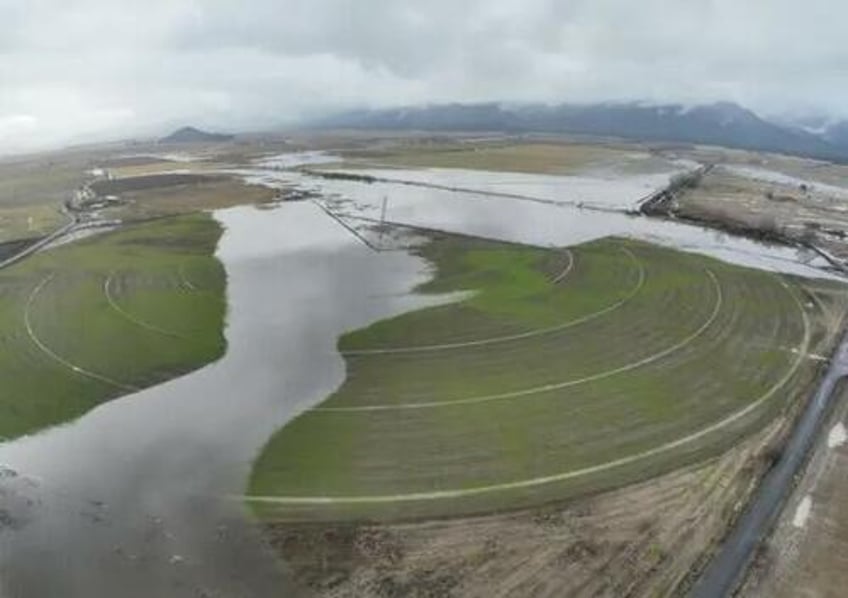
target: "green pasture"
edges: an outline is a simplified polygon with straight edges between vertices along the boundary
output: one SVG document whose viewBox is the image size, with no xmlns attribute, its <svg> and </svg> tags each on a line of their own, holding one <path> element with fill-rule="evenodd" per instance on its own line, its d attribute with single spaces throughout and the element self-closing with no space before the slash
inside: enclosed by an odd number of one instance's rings
<svg viewBox="0 0 848 598">
<path fill-rule="evenodd" d="M 434 265 L 435 277 L 420 292 L 469 291 L 461 301 L 405 314 L 347 334 L 338 343 L 347 364 L 347 381 L 323 403 L 295 419 L 272 438 L 256 462 L 248 493 L 251 505 L 260 516 L 275 519 L 380 519 L 443 516 L 538 504 L 641 479 L 715 454 L 768 420 L 803 393 L 815 373 L 816 363 L 806 357 L 814 339 L 822 339 L 820 308 L 798 280 L 634 241 L 607 239 L 568 249 L 542 249 L 442 236 L 420 251 Z"/>
<path fill-rule="evenodd" d="M 213 254 L 222 229 L 209 215 L 199 214 L 131 226 L 42 252 L 0 272 L 0 427 L 0 438 L 9 439 L 74 419 L 105 401 L 189 372 L 220 357 L 224 352 L 225 276 L 223 268 Z"/>
</svg>

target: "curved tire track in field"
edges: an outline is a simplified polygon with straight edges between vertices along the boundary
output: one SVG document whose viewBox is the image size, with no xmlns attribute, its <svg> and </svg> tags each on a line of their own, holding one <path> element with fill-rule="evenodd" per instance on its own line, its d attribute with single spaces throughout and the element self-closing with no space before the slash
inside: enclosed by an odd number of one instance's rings
<svg viewBox="0 0 848 598">
<path fill-rule="evenodd" d="M 552 284 L 557 284 L 567 277 L 573 268 L 574 264 L 574 254 L 570 249 L 566 249 L 562 252 L 568 256 L 568 265 L 555 277 L 551 280 Z"/>
<path fill-rule="evenodd" d="M 639 293 L 644 285 L 645 277 L 645 267 L 629 249 L 622 247 L 621 251 L 627 254 L 636 266 L 639 273 L 637 282 L 624 298 L 617 302 L 598 311 L 551 327 L 515 334 L 461 342 L 427 345 L 420 345 L 341 351 L 342 356 L 357 356 L 410 353 L 448 350 L 482 346 L 536 337 L 560 331 L 581 324 L 619 309 Z M 571 269 L 572 262 L 567 269 Z"/>
<path fill-rule="evenodd" d="M 603 379 L 647 365 L 665 357 L 683 348 L 695 340 L 708 329 L 719 315 L 723 302 L 723 296 L 720 284 L 717 278 L 711 270 L 705 269 L 713 284 L 716 292 L 716 300 L 714 308 L 711 314 L 707 319 L 696 331 L 677 343 L 647 357 L 616 368 L 581 378 L 557 383 L 553 383 L 527 389 L 490 395 L 443 401 L 434 401 L 400 404 L 382 404 L 340 407 L 316 407 L 311 411 L 354 412 L 419 409 L 482 403 L 500 400 L 511 399 L 565 388 Z"/>
<path fill-rule="evenodd" d="M 244 496 L 239 498 L 250 502 L 289 505 L 381 504 L 463 498 L 504 491 L 526 489 L 569 480 L 631 464 L 687 445 L 740 420 L 760 407 L 790 381 L 806 358 L 811 340 L 811 330 L 809 318 L 801 302 L 782 280 L 783 287 L 798 307 L 804 327 L 804 333 L 797 357 L 784 376 L 780 379 L 762 395 L 745 407 L 712 424 L 695 432 L 652 448 L 592 466 L 540 477 L 468 488 L 387 495 L 315 496 Z"/>
<path fill-rule="evenodd" d="M 164 329 L 140 319 L 123 309 L 115 300 L 111 292 L 111 283 L 113 279 L 114 273 L 110 273 L 104 281 L 103 288 L 104 295 L 111 308 L 122 317 L 128 321 L 146 330 L 174 338 L 186 339 L 186 337 L 170 330 Z"/>
<path fill-rule="evenodd" d="M 40 340 L 33 329 L 30 316 L 31 307 L 36 297 L 51 280 L 55 277 L 55 272 L 45 277 L 33 290 L 30 294 L 25 305 L 24 312 L 24 321 L 28 335 L 32 341 L 42 352 L 53 360 L 77 374 L 96 380 L 121 389 L 134 392 L 140 390 L 140 388 L 120 382 L 101 374 L 80 367 L 57 354 Z"/>
</svg>

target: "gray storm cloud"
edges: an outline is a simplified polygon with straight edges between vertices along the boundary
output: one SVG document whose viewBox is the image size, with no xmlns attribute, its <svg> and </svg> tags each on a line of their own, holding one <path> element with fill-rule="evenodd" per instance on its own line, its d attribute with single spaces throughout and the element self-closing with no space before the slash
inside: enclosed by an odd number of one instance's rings
<svg viewBox="0 0 848 598">
<path fill-rule="evenodd" d="M 632 100 L 694 102 L 728 99 L 764 112 L 818 111 L 848 117 L 848 48 L 842 31 L 848 7 L 838 0 L 573 0 L 383 0 L 144 0 L 0 0 L 0 151 L 14 151 L 70 142 L 156 133 L 168 126 L 187 123 L 232 130 L 273 127 L 334 109 L 444 101 L 573 101 Z"/>
</svg>

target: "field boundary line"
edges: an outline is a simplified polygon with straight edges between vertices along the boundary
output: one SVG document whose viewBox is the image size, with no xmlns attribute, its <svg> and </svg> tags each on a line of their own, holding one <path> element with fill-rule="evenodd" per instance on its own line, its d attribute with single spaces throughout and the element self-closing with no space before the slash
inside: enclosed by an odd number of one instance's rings
<svg viewBox="0 0 848 598">
<path fill-rule="evenodd" d="M 509 335 L 469 341 L 428 345 L 352 350 L 340 352 L 342 356 L 355 356 L 408 353 L 438 351 L 480 346 L 541 336 L 569 328 L 586 322 L 616 310 L 635 297 L 642 288 L 645 280 L 645 270 L 643 265 L 629 249 L 620 246 L 621 251 L 625 252 L 636 265 L 639 275 L 637 283 L 621 300 L 599 311 L 591 313 L 555 326 Z"/>
<path fill-rule="evenodd" d="M 115 300 L 111 292 L 111 283 L 115 272 L 108 275 L 104 281 L 103 286 L 103 292 L 110 306 L 120 315 L 130 322 L 138 326 L 153 332 L 172 337 L 186 340 L 188 338 L 179 334 L 148 323 L 134 316 L 122 308 Z"/>
<path fill-rule="evenodd" d="M 796 359 L 784 376 L 751 404 L 708 426 L 690 434 L 650 449 L 588 467 L 535 478 L 468 488 L 388 495 L 314 496 L 277 496 L 247 495 L 240 498 L 249 502 L 274 504 L 295 505 L 374 504 L 425 501 L 466 497 L 503 491 L 525 489 L 568 480 L 608 470 L 661 454 L 688 444 L 737 421 L 749 414 L 766 402 L 792 378 L 806 358 L 811 340 L 811 333 L 809 317 L 797 297 L 788 287 L 785 282 L 780 282 L 799 308 L 804 326 L 804 336 Z"/>
<path fill-rule="evenodd" d="M 315 407 L 310 411 L 343 412 L 356 412 L 419 409 L 483 403 L 499 400 L 511 399 L 570 387 L 603 379 L 647 365 L 665 357 L 681 349 L 692 342 L 709 328 L 717 317 L 723 304 L 723 296 L 720 283 L 714 273 L 710 269 L 705 268 L 716 290 L 716 301 L 713 311 L 706 321 L 693 333 L 674 345 L 637 361 L 609 370 L 581 378 L 557 383 L 553 383 L 531 388 L 503 393 L 460 399 L 444 401 L 434 401 L 400 404 L 382 404 L 340 407 Z"/>
<path fill-rule="evenodd" d="M 35 333 L 32 326 L 30 318 L 30 309 L 36 297 L 47 284 L 55 278 L 55 273 L 51 273 L 39 282 L 30 294 L 24 308 L 24 322 L 29 337 L 38 348 L 49 357 L 58 363 L 80 375 L 91 378 L 122 389 L 135 392 L 141 389 L 131 385 L 122 383 L 103 375 L 80 367 L 57 354 L 41 341 Z"/>
</svg>

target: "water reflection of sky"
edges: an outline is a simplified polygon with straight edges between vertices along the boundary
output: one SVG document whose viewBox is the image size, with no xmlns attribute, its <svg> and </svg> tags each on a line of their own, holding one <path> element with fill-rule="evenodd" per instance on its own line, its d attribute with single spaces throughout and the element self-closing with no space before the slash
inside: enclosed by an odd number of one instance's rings
<svg viewBox="0 0 848 598">
<path fill-rule="evenodd" d="M 406 252 L 373 252 L 312 203 L 290 203 L 271 210 L 236 208 L 216 213 L 226 230 L 217 252 L 227 271 L 227 353 L 220 360 L 190 374 L 101 405 L 73 422 L 0 445 L 0 463 L 21 473 L 17 479 L 0 478 L 0 508 L 16 525 L 0 528 L 0 595 L 83 597 L 101 596 L 186 598 L 207 595 L 276 597 L 285 592 L 285 580 L 251 524 L 246 526 L 241 502 L 227 498 L 243 492 L 253 458 L 276 429 L 300 412 L 324 399 L 344 379 L 344 363 L 335 346 L 341 333 L 434 301 L 408 294 L 428 274 L 427 264 Z"/>
<path fill-rule="evenodd" d="M 710 229 L 672 221 L 631 215 L 621 212 L 603 212 L 566 205 L 549 204 L 464 191 L 453 191 L 392 182 L 366 182 L 312 177 L 297 171 L 276 171 L 258 168 L 239 172 L 251 182 L 273 186 L 286 186 L 311 191 L 319 196 L 316 200 L 335 213 L 350 218 L 381 219 L 384 199 L 387 222 L 537 245 L 571 246 L 607 236 L 629 237 L 715 257 L 736 264 L 809 277 L 838 278 L 835 274 L 821 270 L 827 264 L 822 258 L 793 248 L 762 243 Z M 540 192 L 536 181 L 521 186 L 522 176 L 511 173 L 489 173 L 482 178 L 500 174 L 513 194 L 530 195 Z M 438 183 L 468 189 L 480 184 L 480 172 L 457 170 L 451 172 L 450 179 Z M 424 181 L 431 170 L 386 170 L 396 179 Z"/>
</svg>

